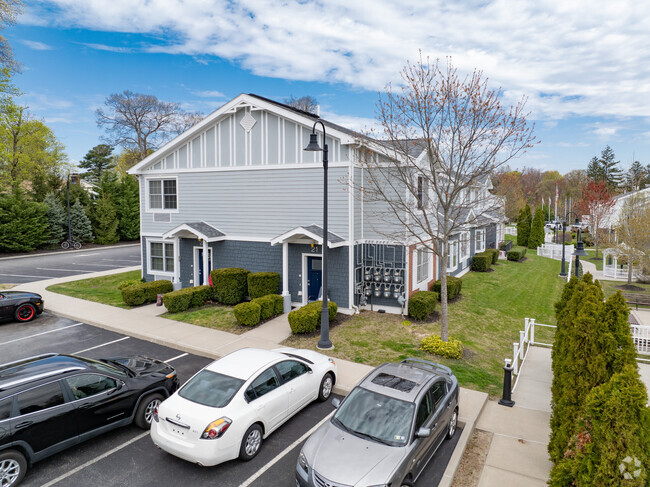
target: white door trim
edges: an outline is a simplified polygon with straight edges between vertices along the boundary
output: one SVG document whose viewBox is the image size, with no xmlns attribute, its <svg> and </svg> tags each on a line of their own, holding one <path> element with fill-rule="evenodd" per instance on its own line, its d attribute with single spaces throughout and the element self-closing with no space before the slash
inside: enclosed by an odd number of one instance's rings
<svg viewBox="0 0 650 487">
<path fill-rule="evenodd" d="M 202 285 L 203 283 L 199 281 L 199 250 L 203 250 L 203 246 L 193 246 L 193 285 L 196 286 Z M 211 247 L 208 247 L 208 251 L 210 262 L 210 268 L 214 270 L 214 265 L 213 261 L 214 255 Z"/>
<path fill-rule="evenodd" d="M 322 262 L 322 254 L 312 253 L 303 253 L 302 256 L 302 304 L 304 305 L 308 304 L 308 296 L 309 296 L 307 280 L 308 280 L 308 257 L 320 257 Z"/>
</svg>

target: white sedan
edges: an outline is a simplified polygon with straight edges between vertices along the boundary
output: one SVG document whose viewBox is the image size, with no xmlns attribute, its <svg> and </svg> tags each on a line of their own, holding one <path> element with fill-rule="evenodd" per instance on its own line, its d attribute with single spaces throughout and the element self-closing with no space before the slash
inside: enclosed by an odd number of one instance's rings
<svg viewBox="0 0 650 487">
<path fill-rule="evenodd" d="M 250 460 L 256 456 L 264 439 L 309 403 L 315 400 L 326 401 L 329 397 L 336 379 L 337 368 L 333 360 L 317 352 L 287 348 L 272 350 L 246 348 L 234 352 L 208 365 L 195 375 L 155 410 L 151 428 L 152 441 L 161 449 L 180 458 L 204 466 L 213 466 L 238 457 L 243 460 Z"/>
</svg>

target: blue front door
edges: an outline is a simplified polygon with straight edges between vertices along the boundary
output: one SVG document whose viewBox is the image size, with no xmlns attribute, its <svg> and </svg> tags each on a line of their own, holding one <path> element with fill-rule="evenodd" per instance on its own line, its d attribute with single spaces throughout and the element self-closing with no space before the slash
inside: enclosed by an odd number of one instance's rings
<svg viewBox="0 0 650 487">
<path fill-rule="evenodd" d="M 198 282 L 194 285 L 202 285 L 204 281 L 203 280 L 203 271 L 204 273 L 203 264 L 203 249 L 198 249 L 198 267 L 199 271 L 198 276 Z M 211 270 L 211 247 L 208 250 L 208 268 L 207 272 L 209 273 Z"/>
<path fill-rule="evenodd" d="M 307 260 L 308 296 L 308 303 L 319 299 L 322 281 L 322 261 L 321 257 L 308 257 Z"/>
</svg>

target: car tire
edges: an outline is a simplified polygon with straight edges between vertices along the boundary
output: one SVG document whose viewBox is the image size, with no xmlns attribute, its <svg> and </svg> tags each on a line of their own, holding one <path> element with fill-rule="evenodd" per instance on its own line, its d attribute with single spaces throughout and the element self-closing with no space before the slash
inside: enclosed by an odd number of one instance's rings
<svg viewBox="0 0 650 487">
<path fill-rule="evenodd" d="M 412 487 L 413 485 L 410 479 L 405 479 L 400 483 L 401 487 Z"/>
<path fill-rule="evenodd" d="M 137 409 L 134 421 L 139 428 L 146 430 L 150 429 L 154 409 L 158 407 L 164 398 L 161 394 L 155 393 L 146 396 L 142 399 Z"/>
<path fill-rule="evenodd" d="M 15 312 L 15 317 L 16 321 L 23 322 L 27 322 L 33 319 L 36 315 L 36 309 L 32 304 L 28 303 L 24 303 L 19 305 Z"/>
<path fill-rule="evenodd" d="M 334 379 L 332 373 L 328 372 L 323 377 L 320 384 L 319 390 L 318 401 L 323 402 L 327 401 L 331 395 L 334 383 Z"/>
<path fill-rule="evenodd" d="M 244 461 L 250 461 L 256 456 L 261 448 L 263 438 L 262 429 L 259 424 L 253 424 L 245 433 L 241 444 L 239 458 Z"/>
<path fill-rule="evenodd" d="M 449 439 L 453 438 L 457 428 L 458 413 L 458 409 L 456 406 L 453 413 L 449 423 L 446 438 Z"/>
<path fill-rule="evenodd" d="M 27 468 L 27 462 L 24 455 L 14 450 L 9 450 L 7 451 L 0 452 L 0 477 L 3 481 L 2 485 L 8 487 L 13 487 L 18 485 L 25 475 Z"/>
</svg>

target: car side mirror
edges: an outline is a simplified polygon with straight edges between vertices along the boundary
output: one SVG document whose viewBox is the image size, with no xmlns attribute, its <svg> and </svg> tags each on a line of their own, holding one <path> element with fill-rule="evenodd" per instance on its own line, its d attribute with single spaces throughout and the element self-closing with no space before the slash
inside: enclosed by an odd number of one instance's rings
<svg viewBox="0 0 650 487">
<path fill-rule="evenodd" d="M 430 436 L 432 431 L 430 428 L 420 427 L 416 433 L 416 438 L 425 438 Z"/>
<path fill-rule="evenodd" d="M 341 402 L 339 398 L 333 398 L 332 400 L 332 404 L 334 408 L 338 408 L 339 407 Z"/>
</svg>

